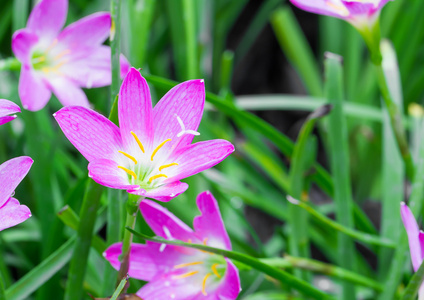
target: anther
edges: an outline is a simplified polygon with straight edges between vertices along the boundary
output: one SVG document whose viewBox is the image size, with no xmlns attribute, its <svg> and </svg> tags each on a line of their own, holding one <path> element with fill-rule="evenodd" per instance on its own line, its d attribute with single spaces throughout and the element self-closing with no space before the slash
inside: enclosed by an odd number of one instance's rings
<svg viewBox="0 0 424 300">
<path fill-rule="evenodd" d="M 156 179 L 161 177 L 168 178 L 165 174 L 158 174 L 156 175 L 155 175 L 149 178 L 149 182 L 151 182 Z"/>
<path fill-rule="evenodd" d="M 219 278 L 221 278 L 221 275 L 218 273 L 217 269 L 217 265 L 218 267 L 219 265 L 220 264 L 216 263 L 212 265 L 211 268 L 214 274 Z"/>
<path fill-rule="evenodd" d="M 132 131 L 130 132 L 136 141 L 139 147 L 144 154 L 145 152 L 144 148 L 141 142 L 137 136 L 137 135 Z"/>
<path fill-rule="evenodd" d="M 207 296 L 206 289 L 205 291 L 206 287 L 206 282 L 208 278 L 212 275 L 211 273 L 207 273 L 204 277 L 203 279 L 202 286 L 202 294 L 205 296 Z"/>
<path fill-rule="evenodd" d="M 179 164 L 177 163 L 171 163 L 169 164 L 163 165 L 159 167 L 159 171 L 161 171 L 166 168 L 173 166 L 177 166 Z"/>
<path fill-rule="evenodd" d="M 177 265 L 174 266 L 175 269 L 184 268 L 190 266 L 199 265 L 204 263 L 201 261 L 197 261 L 199 262 L 194 262 L 181 264 Z"/>
<path fill-rule="evenodd" d="M 203 244 L 206 245 L 207 245 L 208 238 L 204 238 L 203 240 Z"/>
<path fill-rule="evenodd" d="M 136 164 L 138 163 L 136 159 L 134 157 L 127 153 L 122 151 L 117 151 L 122 154 L 128 158 L 130 159 Z"/>
<path fill-rule="evenodd" d="M 151 160 L 152 162 L 155 155 L 165 144 L 166 143 L 172 140 L 170 139 L 166 139 L 166 140 L 159 144 L 154 150 L 151 156 Z"/>
<path fill-rule="evenodd" d="M 198 271 L 194 271 L 186 273 L 179 275 L 177 275 L 173 276 L 173 279 L 181 279 L 189 277 L 194 275 L 200 272 Z"/>
<path fill-rule="evenodd" d="M 119 169 L 121 169 L 130 175 L 134 177 L 134 179 L 137 179 L 137 175 L 133 171 L 121 166 L 118 166 Z"/>
</svg>

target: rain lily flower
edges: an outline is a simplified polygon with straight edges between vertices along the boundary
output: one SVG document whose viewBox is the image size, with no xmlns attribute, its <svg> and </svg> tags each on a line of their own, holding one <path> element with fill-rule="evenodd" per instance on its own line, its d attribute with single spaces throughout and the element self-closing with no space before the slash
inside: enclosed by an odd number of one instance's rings
<svg viewBox="0 0 424 300">
<path fill-rule="evenodd" d="M 50 99 L 52 91 L 64 106 L 71 105 L 89 106 L 87 98 L 81 88 L 99 87 L 109 85 L 111 81 L 110 58 L 110 47 L 102 45 L 109 35 L 111 24 L 110 14 L 106 12 L 101 12 L 90 15 L 68 26 L 61 31 L 66 20 L 68 5 L 68 0 L 43 0 L 36 4 L 29 17 L 26 28 L 16 31 L 13 36 L 12 49 L 16 57 L 22 64 L 19 85 L 19 94 L 24 108 L 33 111 L 42 109 Z M 121 73 L 123 78 L 129 69 L 129 65 L 125 58 L 121 55 Z"/>
<path fill-rule="evenodd" d="M 187 190 L 188 185 L 179 181 L 211 167 L 220 162 L 234 151 L 234 146 L 226 140 L 210 140 L 191 144 L 194 136 L 198 134 L 197 130 L 203 113 L 205 92 L 203 80 L 192 80 L 181 83 L 170 90 L 153 109 L 147 82 L 136 69 L 132 68 L 124 79 L 119 93 L 118 112 L 120 128 L 103 116 L 91 110 L 81 107 L 64 107 L 54 115 L 65 135 L 89 162 L 88 168 L 90 177 L 98 183 L 108 187 L 126 190 L 130 193 L 163 201 L 168 201 Z"/>
<path fill-rule="evenodd" d="M 408 237 L 411 259 L 414 271 L 416 272 L 422 263 L 424 259 L 424 232 L 420 231 L 417 223 L 415 218 L 407 205 L 403 201 L 401 204 L 401 215 L 404 226 L 407 233 Z M 421 285 L 419 292 L 419 300 L 424 299 L 424 285 Z"/>
<path fill-rule="evenodd" d="M 204 251 L 185 247 L 161 244 L 149 241 L 145 244 L 132 244 L 130 256 L 129 276 L 149 282 L 137 292 L 138 296 L 145 300 L 162 299 L 188 300 L 195 299 L 236 299 L 240 291 L 240 282 L 237 268 L 229 259 Z M 197 206 L 202 214 L 194 219 L 194 231 L 166 209 L 152 201 L 143 200 L 140 205 L 140 210 L 144 218 L 155 234 L 169 240 L 180 240 L 191 243 L 203 244 L 222 249 L 231 250 L 231 243 L 224 226 L 217 202 L 209 191 L 200 194 L 197 199 Z M 104 252 L 104 256 L 117 270 L 120 266 L 119 257 L 121 253 L 122 243 L 118 243 L 111 246 Z"/>
<path fill-rule="evenodd" d="M 14 190 L 27 174 L 33 162 L 32 158 L 23 156 L 24 157 L 18 157 L 7 161 L 0 165 L 0 231 L 18 224 L 31 217 L 31 213 L 28 207 L 24 205 L 20 205 L 19 201 L 13 197 Z"/>
<path fill-rule="evenodd" d="M 4 99 L 0 99 L 0 125 L 2 125 L 16 118 L 16 115 L 10 115 L 17 113 L 21 111 L 19 107 L 19 106 L 12 102 Z"/>
</svg>

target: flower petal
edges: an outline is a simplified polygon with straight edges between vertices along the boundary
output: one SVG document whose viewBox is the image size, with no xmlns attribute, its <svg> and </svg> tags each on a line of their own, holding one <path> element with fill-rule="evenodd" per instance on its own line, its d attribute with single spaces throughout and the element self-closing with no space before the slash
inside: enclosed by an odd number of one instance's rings
<svg viewBox="0 0 424 300">
<path fill-rule="evenodd" d="M 106 40 L 110 33 L 111 21 L 110 12 L 97 12 L 81 19 L 67 26 L 58 36 L 58 43 L 61 48 L 70 50 L 71 52 L 84 47 L 92 48 L 93 47 L 99 46 Z"/>
<path fill-rule="evenodd" d="M 32 111 L 37 111 L 41 109 L 46 105 L 49 100 L 51 96 L 51 92 L 48 88 L 46 84 L 44 83 L 43 78 L 28 65 L 22 65 L 21 70 L 19 82 L 19 95 L 24 109 Z"/>
<path fill-rule="evenodd" d="M 9 115 L 21 112 L 20 107 L 16 104 L 10 101 L 4 99 L 0 99 L 0 125 L 2 125 L 16 118 L 16 116 L 9 116 Z"/>
<path fill-rule="evenodd" d="M 419 228 L 414 216 L 407 205 L 403 201 L 401 204 L 401 215 L 403 223 L 407 232 L 410 250 L 412 264 L 413 264 L 414 271 L 417 271 L 423 260 L 421 247 L 419 237 Z"/>
<path fill-rule="evenodd" d="M 10 198 L 0 209 L 0 231 L 10 227 L 14 226 L 23 222 L 30 217 L 31 217 L 31 213 L 28 207 L 24 205 L 20 205 L 19 201 L 14 198 Z"/>
<path fill-rule="evenodd" d="M 290 0 L 292 4 L 303 10 L 313 13 L 324 15 L 333 16 L 333 17 L 345 19 L 349 16 L 349 12 L 346 7 L 342 4 L 340 0 L 316 0 L 312 1 L 308 0 Z"/>
<path fill-rule="evenodd" d="M 109 187 L 117 189 L 135 189 L 140 187 L 137 185 L 131 185 L 129 182 L 127 173 L 121 169 L 118 168 L 118 164 L 114 161 L 106 159 L 99 159 L 93 161 L 89 163 L 88 167 L 89 173 L 89 177 L 99 184 Z"/>
<path fill-rule="evenodd" d="M 81 87 L 88 88 L 103 87 L 111 84 L 111 69 L 110 65 L 111 51 L 109 46 L 99 46 L 95 48 L 84 50 L 70 56 L 70 62 L 61 67 L 60 71 L 64 73 L 67 77 L 71 79 Z M 122 78 L 129 72 L 130 66 L 126 58 L 122 55 L 120 56 L 121 72 L 121 76 Z"/>
<path fill-rule="evenodd" d="M 81 106 L 89 108 L 90 104 L 88 101 L 87 97 L 83 91 L 73 81 L 69 79 L 64 76 L 57 76 L 48 80 L 48 81 L 55 95 L 61 103 L 65 106 Z"/>
<path fill-rule="evenodd" d="M 56 38 L 65 23 L 67 14 L 68 6 L 68 0 L 43 0 L 36 4 L 29 17 L 27 25 L 27 28 L 34 32 L 43 40 L 44 44 L 48 46 L 48 43 L 52 42 L 54 38 Z"/>
<path fill-rule="evenodd" d="M 17 31 L 13 34 L 12 41 L 12 50 L 19 61 L 24 64 L 29 64 L 30 62 L 32 50 L 37 43 L 39 39 L 36 34 L 31 32 L 26 29 L 22 29 Z"/>
<path fill-rule="evenodd" d="M 89 162 L 99 159 L 105 159 L 118 160 L 118 151 L 122 149 L 122 143 L 119 128 L 108 119 L 94 111 L 83 107 L 73 106 L 63 108 L 53 115 L 54 116 L 65 135 L 69 140 Z"/>
<path fill-rule="evenodd" d="M 225 140 L 218 139 L 214 140 L 204 141 L 189 145 L 179 149 L 173 154 L 172 161 L 178 163 L 178 166 L 169 171 L 168 172 L 168 178 L 164 182 L 171 182 L 191 176 L 214 166 L 219 163 L 232 153 L 235 150 L 233 145 Z"/>
<path fill-rule="evenodd" d="M 161 244 L 152 242 L 146 242 L 146 244 L 139 244 L 133 243 L 131 247 L 129 273 L 130 277 L 147 281 L 149 281 L 160 274 L 166 273 L 172 271 L 174 266 L 181 262 L 183 254 L 176 250 L 175 246 L 168 245 L 161 250 Z M 119 256 L 122 254 L 122 243 L 117 243 L 112 245 L 105 251 L 103 255 L 111 264 L 114 268 L 118 270 L 120 266 Z"/>
<path fill-rule="evenodd" d="M 215 247 L 224 249 L 231 250 L 231 243 L 223 222 L 221 214 L 216 200 L 213 196 L 208 190 L 198 195 L 196 202 L 201 214 L 201 215 L 194 218 L 193 225 L 196 235 L 202 240 L 207 239 L 207 244 Z"/>
<path fill-rule="evenodd" d="M 171 240 L 176 239 L 186 241 L 193 238 L 193 230 L 165 208 L 158 204 L 152 201 L 148 200 L 143 200 L 140 204 L 140 210 L 146 222 L 157 236 L 160 236 L 166 239 Z"/>
<path fill-rule="evenodd" d="M 143 189 L 133 190 L 128 190 L 128 192 L 134 194 L 138 195 L 157 200 L 163 202 L 167 202 L 171 200 L 186 191 L 189 184 L 178 181 L 174 181 L 174 182 L 160 186 L 151 190 L 147 191 Z"/>
<path fill-rule="evenodd" d="M 215 292 L 219 299 L 224 300 L 232 300 L 236 299 L 241 290 L 240 280 L 238 270 L 235 266 L 230 260 L 226 258 L 227 265 L 227 269 L 225 275 L 220 284 Z"/>
<path fill-rule="evenodd" d="M 9 160 L 0 165 L 0 207 L 4 205 L 5 202 L 9 200 L 13 193 L 16 188 L 26 175 L 29 171 L 33 162 L 31 158 L 27 156 L 24 156 L 15 158 Z"/>
<path fill-rule="evenodd" d="M 203 80 L 191 80 L 182 83 L 171 89 L 158 103 L 153 109 L 154 135 L 154 145 L 156 146 L 168 138 L 173 141 L 163 146 L 161 151 L 167 152 L 172 149 L 176 150 L 180 147 L 191 143 L 194 136 L 191 134 L 185 134 L 179 137 L 176 136 L 183 131 L 177 117 L 179 117 L 184 125 L 186 130 L 197 130 L 201 120 L 203 112 L 205 99 L 205 89 Z"/>
<path fill-rule="evenodd" d="M 135 68 L 131 68 L 131 69 L 123 81 L 119 94 L 118 109 L 120 127 L 124 145 L 129 149 L 134 148 L 138 148 L 137 144 L 131 133 L 132 130 L 144 145 L 147 149 L 151 146 L 153 130 L 152 115 L 152 106 L 149 87 L 146 81 Z"/>
</svg>

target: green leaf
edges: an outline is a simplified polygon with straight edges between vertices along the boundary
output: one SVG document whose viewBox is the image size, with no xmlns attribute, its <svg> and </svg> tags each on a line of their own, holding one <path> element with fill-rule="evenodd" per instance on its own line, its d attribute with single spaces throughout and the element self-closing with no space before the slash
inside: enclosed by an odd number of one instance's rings
<svg viewBox="0 0 424 300">
<path fill-rule="evenodd" d="M 421 286 L 424 280 L 424 264 L 422 263 L 418 270 L 416 272 L 412 277 L 409 282 L 403 294 L 401 299 L 404 300 L 415 300 Z"/>
</svg>

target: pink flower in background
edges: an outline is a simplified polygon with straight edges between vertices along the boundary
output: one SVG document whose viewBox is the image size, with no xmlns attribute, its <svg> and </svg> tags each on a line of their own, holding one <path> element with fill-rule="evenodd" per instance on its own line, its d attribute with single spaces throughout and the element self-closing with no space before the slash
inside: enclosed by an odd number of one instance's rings
<svg viewBox="0 0 424 300">
<path fill-rule="evenodd" d="M 29 157 L 24 156 L 22 157 L 18 157 L 7 161 L 0 165 L 0 231 L 18 224 L 31 217 L 31 213 L 28 207 L 24 205 L 20 205 L 19 201 L 12 196 L 16 188 L 26 175 L 31 167 L 33 160 Z"/>
<path fill-rule="evenodd" d="M 411 259 L 414 271 L 416 272 L 422 263 L 424 259 L 424 232 L 420 231 L 417 223 L 414 216 L 407 205 L 403 201 L 401 204 L 401 215 L 404 226 L 407 233 L 408 237 Z M 424 285 L 421 285 L 419 292 L 419 299 L 424 299 Z"/>
<path fill-rule="evenodd" d="M 15 55 L 22 64 L 19 85 L 19 94 L 24 108 L 33 111 L 42 109 L 50 99 L 52 91 L 64 106 L 71 105 L 90 106 L 87 98 L 81 88 L 99 87 L 109 85 L 111 81 L 110 60 L 110 47 L 102 45 L 109 35 L 111 24 L 110 14 L 106 12 L 101 12 L 90 15 L 68 26 L 61 31 L 66 20 L 68 5 L 68 0 L 43 0 L 36 4 L 29 17 L 26 28 L 16 31 L 13 36 L 12 49 Z M 123 56 L 121 56 L 121 75 L 125 76 L 129 68 L 129 64 Z"/>
<path fill-rule="evenodd" d="M 187 190 L 188 185 L 180 180 L 212 167 L 220 162 L 234 151 L 234 146 L 228 141 L 216 139 L 191 144 L 194 136 L 199 134 L 197 130 L 203 114 L 205 93 L 203 80 L 190 80 L 177 85 L 166 94 L 153 109 L 149 89 L 145 80 L 136 69 L 132 68 L 124 80 L 119 93 L 118 110 L 120 128 L 103 116 L 91 110 L 81 107 L 64 107 L 54 115 L 65 135 L 89 162 L 88 168 L 90 177 L 98 183 L 113 188 L 126 190 L 130 193 L 163 201 L 168 201 Z"/>
<path fill-rule="evenodd" d="M 185 247 L 161 244 L 149 241 L 145 244 L 135 244 L 131 245 L 129 275 L 134 278 L 150 282 L 138 291 L 137 295 L 146 300 L 161 299 L 189 300 L 194 299 L 236 299 L 241 289 L 238 270 L 229 259 L 207 252 Z M 202 214 L 194 219 L 194 231 L 166 209 L 154 202 L 147 200 L 141 202 L 140 209 L 144 218 L 155 234 L 169 240 L 180 240 L 191 243 L 203 244 L 222 249 L 231 250 L 231 242 L 225 229 L 218 205 L 212 194 L 208 191 L 200 194 L 197 199 L 197 206 Z M 105 251 L 104 256 L 116 270 L 120 267 L 119 257 L 121 253 L 122 243 L 118 243 L 111 246 Z"/>
<path fill-rule="evenodd" d="M 16 118 L 16 115 L 13 115 L 13 114 L 21 112 L 20 107 L 14 103 L 10 101 L 4 99 L 0 99 L 0 125 L 2 125 Z"/>
<path fill-rule="evenodd" d="M 290 0 L 293 4 L 303 10 L 318 14 L 326 15 L 346 20 L 357 27 L 369 26 L 372 27 L 382 8 L 389 0 Z"/>
</svg>

